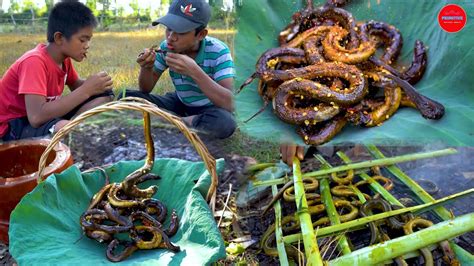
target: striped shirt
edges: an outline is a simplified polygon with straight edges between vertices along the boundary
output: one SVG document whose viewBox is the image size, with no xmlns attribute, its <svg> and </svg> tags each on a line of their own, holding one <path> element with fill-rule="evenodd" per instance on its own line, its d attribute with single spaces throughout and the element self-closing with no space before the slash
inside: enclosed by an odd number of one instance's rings
<svg viewBox="0 0 474 266">
<path fill-rule="evenodd" d="M 196 62 L 207 75 L 217 82 L 227 78 L 234 78 L 235 74 L 234 65 L 230 51 L 226 44 L 215 38 L 207 36 L 201 43 L 198 53 L 195 59 Z M 192 106 L 200 106 L 213 105 L 209 99 L 189 76 L 182 75 L 170 70 L 169 73 L 176 90 L 178 96 L 185 105 Z M 154 65 L 154 71 L 161 73 L 165 71 L 168 67 L 165 60 L 165 56 L 161 53 L 157 53 Z M 160 49 L 168 51 L 165 39 L 160 45 Z"/>
</svg>

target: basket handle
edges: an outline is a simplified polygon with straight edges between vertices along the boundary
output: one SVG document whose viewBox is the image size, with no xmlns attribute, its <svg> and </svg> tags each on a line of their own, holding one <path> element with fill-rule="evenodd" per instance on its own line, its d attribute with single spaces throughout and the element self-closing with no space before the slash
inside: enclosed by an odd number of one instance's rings
<svg viewBox="0 0 474 266">
<path fill-rule="evenodd" d="M 97 114 L 108 111 L 123 110 L 133 110 L 143 112 L 147 112 L 158 116 L 171 123 L 179 129 L 190 142 L 202 159 L 211 177 L 211 184 L 206 197 L 207 201 L 211 201 L 212 197 L 216 190 L 218 182 L 216 167 L 216 162 L 196 133 L 190 131 L 180 118 L 164 111 L 160 109 L 155 105 L 144 99 L 133 97 L 127 97 L 117 101 L 115 101 L 104 104 L 87 111 L 77 116 L 55 134 L 40 158 L 37 176 L 38 183 L 42 182 L 43 174 L 48 156 L 51 151 L 57 143 L 77 125 L 86 119 Z"/>
</svg>

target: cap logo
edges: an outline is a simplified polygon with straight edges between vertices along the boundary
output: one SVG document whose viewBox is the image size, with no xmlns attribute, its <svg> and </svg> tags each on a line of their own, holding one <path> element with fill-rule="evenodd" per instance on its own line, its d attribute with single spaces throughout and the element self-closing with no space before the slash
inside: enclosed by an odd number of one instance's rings
<svg viewBox="0 0 474 266">
<path fill-rule="evenodd" d="M 192 12 L 193 12 L 197 9 L 192 7 L 192 4 L 189 4 L 184 7 L 182 6 L 179 8 L 181 8 L 181 12 L 188 16 L 193 16 Z"/>
</svg>

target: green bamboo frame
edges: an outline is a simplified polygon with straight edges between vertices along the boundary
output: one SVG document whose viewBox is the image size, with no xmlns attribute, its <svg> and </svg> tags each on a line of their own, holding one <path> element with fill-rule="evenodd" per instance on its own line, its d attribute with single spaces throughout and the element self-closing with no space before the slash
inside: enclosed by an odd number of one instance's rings
<svg viewBox="0 0 474 266">
<path fill-rule="evenodd" d="M 373 215 L 353 220 L 337 225 L 327 227 L 319 228 L 318 233 L 318 237 L 324 237 L 337 234 L 351 230 L 357 230 L 361 228 L 367 224 L 373 222 L 393 216 L 394 216 L 409 212 L 417 213 L 421 213 L 429 211 L 433 208 L 449 203 L 457 199 L 468 196 L 474 193 L 474 188 L 468 190 L 445 197 L 434 201 L 434 202 L 422 204 L 416 206 L 403 208 Z M 289 235 L 284 237 L 283 239 L 285 243 L 293 243 L 297 241 L 301 236 L 300 232 L 297 234 Z"/>
<path fill-rule="evenodd" d="M 311 172 L 303 174 L 303 177 L 313 177 L 317 179 L 327 178 L 332 173 L 344 172 L 348 170 L 355 170 L 355 174 L 359 174 L 361 172 L 366 172 L 370 170 L 370 167 L 377 166 L 383 166 L 392 165 L 398 163 L 441 156 L 449 155 L 457 153 L 456 149 L 450 148 L 446 149 L 429 152 L 425 152 L 412 154 L 372 160 L 350 164 Z M 265 181 L 254 181 L 253 184 L 255 186 L 267 186 L 283 184 L 287 183 L 289 180 L 286 178 L 281 178 Z"/>
<path fill-rule="evenodd" d="M 413 191 L 415 195 L 417 195 L 422 202 L 425 203 L 433 202 L 434 198 L 428 193 L 417 183 L 404 173 L 401 169 L 394 165 L 392 165 L 387 167 L 388 171 L 392 173 L 396 177 Z M 443 207 L 441 205 L 440 207 L 434 208 L 433 212 L 440 218 L 444 221 L 448 221 L 453 218 L 452 213 Z M 457 257 L 465 257 L 467 261 L 474 261 L 474 255 L 470 254 L 470 253 L 451 241 L 450 245 L 451 244 L 456 252 Z M 369 152 L 373 157 L 381 159 L 386 158 L 384 154 L 374 145 L 366 145 L 366 147 Z"/>
<path fill-rule="evenodd" d="M 358 163 L 351 163 L 350 159 L 341 152 L 337 154 L 347 165 L 332 168 L 319 154 L 315 156 L 324 166 L 319 170 L 301 175 L 299 159 L 294 158 L 293 177 L 295 185 L 295 199 L 298 209 L 297 213 L 301 223 L 302 233 L 282 237 L 283 243 L 293 243 L 303 238 L 308 263 L 315 265 L 321 265 L 322 261 L 319 252 L 319 248 L 316 241 L 317 258 L 313 252 L 316 239 L 328 236 L 342 234 L 352 230 L 358 230 L 364 228 L 367 223 L 407 212 L 421 213 L 433 209 L 445 209 L 440 206 L 454 200 L 474 193 L 474 188 L 435 201 L 420 186 L 416 187 L 415 193 L 420 193 L 426 200 L 428 195 L 431 199 L 423 204 L 416 206 L 392 211 L 354 220 L 341 224 L 333 203 L 329 188 L 328 178 L 330 173 L 346 171 L 352 169 L 356 169 L 356 173 L 364 180 L 372 180 L 366 173 L 370 166 L 386 166 L 397 177 L 402 176 L 406 183 L 415 182 L 399 170 L 394 172 L 394 163 L 452 154 L 456 153 L 456 149 L 448 149 L 425 153 L 420 153 L 386 158 L 380 153 L 377 157 L 374 153 L 376 148 L 373 146 L 368 148 L 372 155 L 379 159 Z M 474 229 L 474 213 L 472 213 L 415 233 L 417 234 L 397 238 L 383 243 L 352 252 L 349 247 L 347 239 L 343 234 L 338 245 L 344 255 L 327 263 L 331 265 L 354 265 L 354 261 L 361 265 L 388 262 L 393 258 L 409 254 L 414 255 L 418 249 L 464 233 Z M 311 235 L 307 230 L 312 227 L 311 217 L 307 211 L 307 204 L 302 179 L 302 177 L 313 176 L 320 180 L 320 191 L 332 225 L 328 227 L 315 229 L 314 234 L 318 236 L 310 239 Z M 377 182 L 370 182 L 370 186 L 373 191 L 380 193 L 382 197 L 392 204 L 403 206 L 400 202 Z M 433 232 L 444 232 L 454 224 L 465 227 L 452 229 L 447 234 L 439 233 L 433 238 Z M 410 240 L 410 245 L 402 250 L 398 247 Z M 280 179 L 271 180 L 273 184 L 272 189 L 276 190 L 276 185 Z M 452 244 L 455 251 L 468 252 L 457 246 Z M 422 236 L 424 240 L 418 240 L 415 244 L 411 244 L 413 239 Z M 441 215 L 452 219 L 451 215 L 447 216 L 447 211 L 441 211 Z M 467 258 L 473 258 L 468 253 Z M 374 261 L 374 254 L 378 255 Z M 468 223 L 472 223 L 468 226 L 463 226 Z M 380 256 L 380 252 L 386 255 Z"/>
</svg>

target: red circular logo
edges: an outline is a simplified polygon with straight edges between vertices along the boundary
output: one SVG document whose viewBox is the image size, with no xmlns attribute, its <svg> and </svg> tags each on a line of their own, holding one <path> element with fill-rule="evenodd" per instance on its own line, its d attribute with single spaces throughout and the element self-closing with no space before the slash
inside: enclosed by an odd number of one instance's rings
<svg viewBox="0 0 474 266">
<path fill-rule="evenodd" d="M 443 7 L 440 11 L 438 15 L 438 21 L 442 29 L 448 32 L 452 33 L 460 31 L 464 27 L 466 23 L 467 18 L 466 17 L 466 13 L 463 8 L 458 5 L 450 4 Z"/>
</svg>

